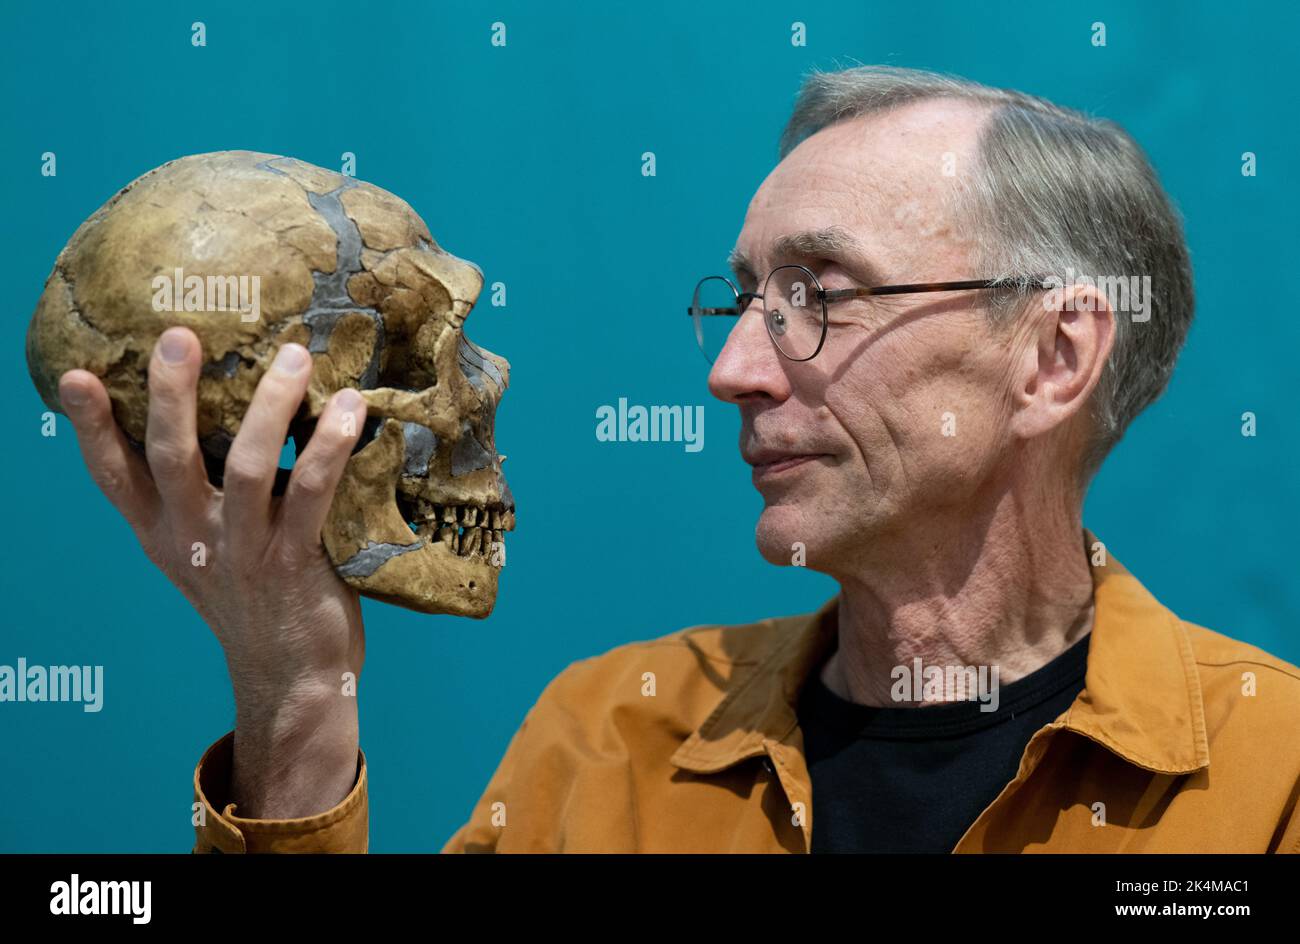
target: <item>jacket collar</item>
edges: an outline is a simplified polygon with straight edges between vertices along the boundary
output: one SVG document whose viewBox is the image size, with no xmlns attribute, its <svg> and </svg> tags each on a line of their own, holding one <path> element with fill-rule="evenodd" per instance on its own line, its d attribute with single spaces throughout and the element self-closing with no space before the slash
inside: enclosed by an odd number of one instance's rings
<svg viewBox="0 0 1300 944">
<path fill-rule="evenodd" d="M 1159 602 L 1085 529 L 1085 551 L 1093 561 L 1095 619 L 1090 635 L 1085 687 L 1056 724 L 1092 739 L 1131 764 L 1160 773 L 1183 774 L 1209 766 L 1209 755 L 1202 697 L 1192 647 L 1182 622 Z M 839 594 L 811 614 L 775 619 L 777 646 L 748 676 L 724 696 L 706 720 L 681 745 L 670 760 L 680 768 L 703 774 L 718 772 L 751 757 L 764 754 L 766 741 L 784 741 L 797 727 L 796 705 L 801 688 L 835 648 Z"/>
</svg>

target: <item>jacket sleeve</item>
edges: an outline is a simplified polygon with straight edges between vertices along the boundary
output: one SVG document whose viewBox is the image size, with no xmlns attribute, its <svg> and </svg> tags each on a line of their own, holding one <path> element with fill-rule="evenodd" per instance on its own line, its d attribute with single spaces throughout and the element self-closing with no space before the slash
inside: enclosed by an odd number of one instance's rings
<svg viewBox="0 0 1300 944">
<path fill-rule="evenodd" d="M 310 817 L 294 819 L 247 819 L 235 815 L 236 805 L 228 801 L 233 754 L 233 730 L 208 748 L 194 771 L 194 816 L 196 839 L 193 853 L 366 853 L 368 849 L 368 805 L 365 757 L 359 749 L 356 781 L 350 793 L 334 808 Z"/>
</svg>

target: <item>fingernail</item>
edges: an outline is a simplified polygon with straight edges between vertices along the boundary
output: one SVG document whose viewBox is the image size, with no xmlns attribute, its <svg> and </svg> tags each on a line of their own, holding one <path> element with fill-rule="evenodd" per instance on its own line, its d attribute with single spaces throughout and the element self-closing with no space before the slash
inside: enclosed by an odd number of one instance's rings
<svg viewBox="0 0 1300 944">
<path fill-rule="evenodd" d="M 188 346 L 186 336 L 181 332 L 168 329 L 161 337 L 160 352 L 163 360 L 168 363 L 174 364 L 182 362 L 185 358 Z"/>
<path fill-rule="evenodd" d="M 360 408 L 363 404 L 363 399 L 359 393 L 354 389 L 350 388 L 345 388 L 338 394 L 336 402 L 339 409 L 348 412 L 353 412 Z"/>
<path fill-rule="evenodd" d="M 296 374 L 305 366 L 309 359 L 308 351 L 300 345 L 294 344 L 285 344 L 278 352 L 272 365 L 283 373 Z"/>
<path fill-rule="evenodd" d="M 86 391 L 78 387 L 70 387 L 61 392 L 61 399 L 64 405 L 69 405 L 75 407 L 83 406 L 88 400 Z"/>
</svg>

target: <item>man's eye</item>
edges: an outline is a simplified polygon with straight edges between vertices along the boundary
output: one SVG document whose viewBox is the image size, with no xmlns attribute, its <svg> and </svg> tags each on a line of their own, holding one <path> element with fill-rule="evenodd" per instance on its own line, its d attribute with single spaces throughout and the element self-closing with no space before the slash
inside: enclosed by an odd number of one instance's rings
<svg viewBox="0 0 1300 944">
<path fill-rule="evenodd" d="M 830 291 L 854 288 L 860 285 L 851 276 L 835 267 L 817 273 L 819 280 L 825 289 Z"/>
</svg>

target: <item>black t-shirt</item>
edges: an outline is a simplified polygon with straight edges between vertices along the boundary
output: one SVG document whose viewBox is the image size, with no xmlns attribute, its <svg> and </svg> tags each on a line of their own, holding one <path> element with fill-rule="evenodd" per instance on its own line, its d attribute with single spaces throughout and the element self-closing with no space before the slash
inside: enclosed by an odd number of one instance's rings
<svg viewBox="0 0 1300 944">
<path fill-rule="evenodd" d="M 1054 660 L 1014 683 L 1000 686 L 997 711 L 982 711 L 979 700 L 878 708 L 847 702 L 828 689 L 815 670 L 800 694 L 798 712 L 812 786 L 813 822 L 812 853 L 950 853 L 967 829 L 1016 774 L 1024 749 L 1034 732 L 1063 714 L 1083 687 L 1088 649 L 1087 635 Z"/>
</svg>

